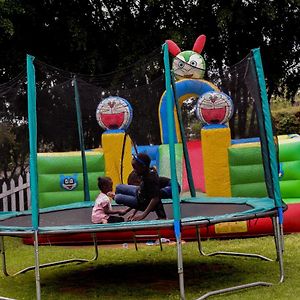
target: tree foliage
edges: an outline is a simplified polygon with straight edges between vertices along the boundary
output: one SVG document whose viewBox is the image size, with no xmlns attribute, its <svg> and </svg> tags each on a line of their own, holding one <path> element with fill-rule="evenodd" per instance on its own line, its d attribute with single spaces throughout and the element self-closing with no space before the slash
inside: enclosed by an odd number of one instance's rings
<svg viewBox="0 0 300 300">
<path fill-rule="evenodd" d="M 1 174 L 0 178 L 3 177 L 4 181 L 8 182 L 17 174 L 24 175 L 28 164 L 28 141 L 27 126 L 18 126 L 13 127 L 2 123 L 0 126 L 0 151 L 1 155 L 0 166 Z"/>
<path fill-rule="evenodd" d="M 97 74 L 116 70 L 144 56 L 162 44 L 165 39 L 173 39 L 184 49 L 190 49 L 197 36 L 203 33 L 207 35 L 207 42 L 204 53 L 209 69 L 217 69 L 221 72 L 225 64 L 232 65 L 244 57 L 252 48 L 261 47 L 266 77 L 270 95 L 279 95 L 285 93 L 291 100 L 299 87 L 299 1 L 295 0 L 275 0 L 271 1 L 251 0 L 240 1 L 236 0 L 189 1 L 181 0 L 100 0 L 71 0 L 67 1 L 57 0 L 43 0 L 39 1 L 29 0 L 1 0 L 0 5 L 0 55 L 2 59 L 0 67 L 0 81 L 4 82 L 19 72 L 24 66 L 24 59 L 26 52 L 34 55 L 40 59 L 64 69 L 90 74 Z"/>
<path fill-rule="evenodd" d="M 173 39 L 183 50 L 191 49 L 196 38 L 202 33 L 208 37 L 203 53 L 208 66 L 208 73 L 214 72 L 221 76 L 225 66 L 233 65 L 246 56 L 250 50 L 257 47 L 261 48 L 269 96 L 285 96 L 292 101 L 299 88 L 299 55 L 300 51 L 299 38 L 300 34 L 299 23 L 299 0 L 273 0 L 269 1 L 255 0 L 213 0 L 209 1 L 165 0 L 46 0 L 0 0 L 0 83 L 6 82 L 25 69 L 25 55 L 29 53 L 51 65 L 77 73 L 94 75 L 120 70 L 139 59 L 147 58 L 154 49 L 159 49 L 166 39 Z M 10 177 L 24 165 L 27 153 L 25 123 L 21 123 L 13 128 L 0 123 L 1 168 L 6 178 Z M 23 119 L 26 113 L 26 101 L 12 101 L 11 105 Z M 53 107 L 44 109 L 46 117 L 52 113 L 58 117 L 61 109 Z M 20 92 L 15 89 L 16 97 L 25 98 L 25 87 Z M 0 96 L 0 108 L 11 110 Z M 48 135 L 52 141 L 56 133 L 48 126 Z M 72 135 L 62 142 L 72 146 Z M 17 117 L 12 115 L 10 119 L 11 124 Z M 48 141 L 43 137 L 45 145 Z M 147 126 L 156 128 L 153 124 Z M 98 139 L 93 136 L 92 141 Z"/>
</svg>

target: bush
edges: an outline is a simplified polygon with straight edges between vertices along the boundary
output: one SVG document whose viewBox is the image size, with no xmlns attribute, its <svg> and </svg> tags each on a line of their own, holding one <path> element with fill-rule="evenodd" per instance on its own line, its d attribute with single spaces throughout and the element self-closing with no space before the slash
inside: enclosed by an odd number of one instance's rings
<svg viewBox="0 0 300 300">
<path fill-rule="evenodd" d="M 295 107 L 293 108 L 289 107 L 291 108 L 287 108 L 272 112 L 274 125 L 275 125 L 277 135 L 290 134 L 296 134 L 294 133 L 300 134 L 300 107 Z"/>
</svg>

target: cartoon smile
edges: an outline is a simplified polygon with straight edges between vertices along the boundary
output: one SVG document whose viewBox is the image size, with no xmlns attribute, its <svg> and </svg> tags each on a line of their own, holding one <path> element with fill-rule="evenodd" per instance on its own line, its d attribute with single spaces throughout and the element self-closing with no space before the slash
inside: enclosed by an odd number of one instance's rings
<svg viewBox="0 0 300 300">
<path fill-rule="evenodd" d="M 113 129 L 117 129 L 121 127 L 124 122 L 125 113 L 123 112 L 119 112 L 121 113 L 102 113 L 100 114 L 102 123 L 103 123 L 105 127 L 112 130 Z"/>
<path fill-rule="evenodd" d="M 63 188 L 67 190 L 71 190 L 75 189 L 75 188 L 77 184 L 73 184 L 75 183 L 71 184 L 62 184 Z"/>
<path fill-rule="evenodd" d="M 226 115 L 227 111 L 227 108 L 225 107 L 221 107 L 223 108 L 213 108 L 209 109 L 201 108 L 201 112 L 204 120 L 208 123 L 215 124 L 221 123 L 224 119 Z"/>
<path fill-rule="evenodd" d="M 184 74 L 183 77 L 188 78 L 192 78 L 193 76 L 193 74 Z"/>
</svg>

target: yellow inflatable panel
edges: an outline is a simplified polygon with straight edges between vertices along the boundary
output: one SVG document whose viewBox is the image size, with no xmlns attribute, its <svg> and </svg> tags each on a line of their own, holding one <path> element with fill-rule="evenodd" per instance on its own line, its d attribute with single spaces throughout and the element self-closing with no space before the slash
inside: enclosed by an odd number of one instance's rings
<svg viewBox="0 0 300 300">
<path fill-rule="evenodd" d="M 215 233 L 218 234 L 237 233 L 241 233 L 246 232 L 248 231 L 247 222 L 245 221 L 239 221 L 235 222 L 228 222 L 217 224 L 215 226 Z"/>
<path fill-rule="evenodd" d="M 102 134 L 102 147 L 104 155 L 105 163 L 105 172 L 106 176 L 111 177 L 114 184 L 114 189 L 117 184 L 124 183 L 127 183 L 127 178 L 129 174 L 132 170 L 131 161 L 132 158 L 131 153 L 131 139 L 127 134 L 125 144 L 124 143 L 125 133 L 121 132 L 119 133 L 106 133 Z M 124 144 L 124 149 L 123 164 L 122 161 L 122 157 L 123 143 Z M 121 171 L 121 163 L 123 168 Z M 123 176 L 121 175 L 123 171 Z M 122 181 L 122 176 L 123 178 L 123 182 Z"/>
<path fill-rule="evenodd" d="M 205 128 L 201 130 L 202 151 L 203 155 L 203 161 L 205 180 L 205 184 L 206 192 L 207 196 L 216 197 L 230 197 L 231 195 L 230 175 L 229 171 L 228 152 L 228 148 L 231 144 L 230 128 L 223 128 L 205 129 Z"/>
</svg>

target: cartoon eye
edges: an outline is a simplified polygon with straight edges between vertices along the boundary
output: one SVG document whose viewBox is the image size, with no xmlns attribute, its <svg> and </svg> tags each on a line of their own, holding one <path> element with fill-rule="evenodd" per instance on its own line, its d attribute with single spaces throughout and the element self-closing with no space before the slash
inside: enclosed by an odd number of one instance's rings
<svg viewBox="0 0 300 300">
<path fill-rule="evenodd" d="M 69 179 L 67 178 L 64 179 L 64 184 L 69 184 Z"/>
<path fill-rule="evenodd" d="M 194 60 L 193 60 L 189 62 L 190 65 L 194 67 L 198 66 L 197 65 L 197 62 Z"/>
<path fill-rule="evenodd" d="M 184 62 L 180 61 L 178 63 L 178 67 L 181 68 L 185 67 L 184 66 Z"/>
<path fill-rule="evenodd" d="M 206 68 L 205 67 L 205 63 L 204 60 L 200 54 L 196 53 L 190 56 L 192 57 L 189 58 L 189 62 L 188 62 L 191 66 L 196 67 L 202 69 Z"/>
<path fill-rule="evenodd" d="M 74 184 L 74 179 L 72 178 L 70 178 L 69 182 L 70 184 Z"/>
</svg>

